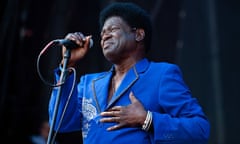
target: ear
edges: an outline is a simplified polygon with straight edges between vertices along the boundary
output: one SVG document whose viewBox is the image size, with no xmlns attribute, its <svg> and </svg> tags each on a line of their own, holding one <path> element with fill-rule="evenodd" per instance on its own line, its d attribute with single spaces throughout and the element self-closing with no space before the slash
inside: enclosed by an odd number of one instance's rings
<svg viewBox="0 0 240 144">
<path fill-rule="evenodd" d="M 136 29 L 135 40 L 138 42 L 142 41 L 145 37 L 145 33 L 144 29 L 140 28 L 138 29 Z"/>
</svg>

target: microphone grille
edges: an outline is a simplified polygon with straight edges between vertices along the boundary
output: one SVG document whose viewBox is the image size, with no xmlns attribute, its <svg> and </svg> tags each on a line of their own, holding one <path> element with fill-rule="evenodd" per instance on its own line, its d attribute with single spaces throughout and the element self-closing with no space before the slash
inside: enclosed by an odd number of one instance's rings
<svg viewBox="0 0 240 144">
<path fill-rule="evenodd" d="M 91 39 L 93 38 L 90 39 L 89 48 L 92 48 L 94 44 L 93 40 Z"/>
</svg>

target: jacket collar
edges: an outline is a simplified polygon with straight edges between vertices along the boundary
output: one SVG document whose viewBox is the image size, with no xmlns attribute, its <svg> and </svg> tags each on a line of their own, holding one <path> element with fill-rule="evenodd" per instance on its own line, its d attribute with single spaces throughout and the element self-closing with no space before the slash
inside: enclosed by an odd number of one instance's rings
<svg viewBox="0 0 240 144">
<path fill-rule="evenodd" d="M 110 71 L 105 74 L 105 75 L 93 80 L 92 85 L 94 96 L 95 101 L 99 112 L 109 108 L 128 90 L 138 79 L 139 78 L 139 74 L 145 72 L 149 65 L 149 61 L 145 58 L 138 62 L 131 68 L 130 68 L 119 87 L 112 97 L 112 98 L 107 105 L 107 103 L 108 91 L 110 83 L 114 68 L 112 67 Z"/>
</svg>

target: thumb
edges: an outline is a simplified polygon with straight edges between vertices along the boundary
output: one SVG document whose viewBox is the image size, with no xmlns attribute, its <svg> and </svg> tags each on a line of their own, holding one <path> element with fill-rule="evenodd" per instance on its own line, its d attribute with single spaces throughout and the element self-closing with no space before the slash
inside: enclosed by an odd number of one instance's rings
<svg viewBox="0 0 240 144">
<path fill-rule="evenodd" d="M 93 43 L 91 38 L 92 38 L 91 34 L 90 36 L 86 36 L 86 44 L 89 48 L 92 47 Z"/>
<path fill-rule="evenodd" d="M 132 91 L 131 91 L 129 95 L 129 96 L 131 103 L 135 103 L 139 101 L 138 100 L 134 95 Z"/>
</svg>

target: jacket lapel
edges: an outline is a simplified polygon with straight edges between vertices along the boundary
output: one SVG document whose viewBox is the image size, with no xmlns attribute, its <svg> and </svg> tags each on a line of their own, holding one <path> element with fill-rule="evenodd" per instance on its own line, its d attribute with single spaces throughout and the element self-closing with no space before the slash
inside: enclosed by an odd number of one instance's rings
<svg viewBox="0 0 240 144">
<path fill-rule="evenodd" d="M 112 97 L 112 98 L 107 105 L 107 101 L 109 86 L 113 72 L 113 68 L 108 72 L 104 75 L 94 80 L 93 81 L 92 85 L 94 98 L 95 101 L 97 106 L 98 112 L 104 111 L 105 110 L 112 106 L 131 86 L 136 82 L 139 77 L 139 74 L 145 71 L 149 65 L 149 63 L 147 59 L 144 59 L 140 61 L 128 71 L 126 75 L 121 83 L 119 87 Z"/>
<path fill-rule="evenodd" d="M 140 61 L 128 71 L 126 75 L 120 85 L 116 92 L 114 94 L 112 98 L 108 104 L 107 109 L 113 105 L 129 88 L 137 81 L 139 77 L 139 73 L 141 73 L 145 71 L 148 66 L 148 62 L 147 59 L 144 59 Z"/>
<path fill-rule="evenodd" d="M 109 85 L 110 84 L 109 82 L 111 81 L 112 71 L 109 71 L 109 72 L 102 76 L 94 80 L 93 79 L 92 86 L 93 92 L 95 103 L 96 101 L 96 107 L 97 105 L 98 112 L 104 111 L 107 105 L 107 101 Z"/>
</svg>

